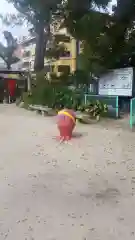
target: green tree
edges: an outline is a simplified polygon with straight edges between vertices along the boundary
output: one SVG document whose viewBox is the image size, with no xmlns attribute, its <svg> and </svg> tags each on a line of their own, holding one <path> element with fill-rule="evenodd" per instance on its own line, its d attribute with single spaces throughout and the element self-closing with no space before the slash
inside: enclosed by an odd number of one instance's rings
<svg viewBox="0 0 135 240">
<path fill-rule="evenodd" d="M 6 64 L 7 65 L 7 69 L 10 69 L 12 64 L 18 62 L 19 60 L 18 58 L 14 56 L 14 52 L 17 48 L 17 43 L 16 39 L 14 39 L 11 33 L 7 31 L 4 31 L 4 36 L 7 42 L 7 46 L 5 47 L 0 41 L 0 56 Z"/>
<path fill-rule="evenodd" d="M 110 28 L 110 33 L 114 34 L 113 35 L 113 39 L 112 52 L 116 54 L 119 59 L 119 62 L 122 62 L 122 64 L 131 66 L 135 66 L 135 19 L 135 14 L 134 16 L 135 8 L 135 0 L 117 0 L 117 7 L 115 7 L 114 12 L 114 17 L 115 21 L 114 25 Z"/>
<path fill-rule="evenodd" d="M 111 68 L 121 67 L 130 65 L 135 66 L 135 30 L 134 21 L 128 23 L 128 27 L 123 21 L 123 18 L 119 19 L 116 16 L 116 12 L 110 16 L 108 13 L 102 13 L 98 11 L 91 10 L 84 15 L 81 19 L 77 20 L 71 29 L 72 33 L 75 37 L 81 41 L 82 45 L 82 51 L 79 57 L 80 66 L 87 72 L 91 73 L 91 76 L 99 76 L 103 72 Z"/>
<path fill-rule="evenodd" d="M 115 56 L 116 55 L 120 62 L 120 58 L 126 58 L 126 62 L 128 58 L 129 59 L 133 58 L 135 47 L 134 35 L 135 27 L 135 14 L 134 16 L 135 9 L 135 0 L 117 0 L 117 6 L 115 6 L 114 11 L 114 22 L 109 31 L 110 36 L 113 38 L 112 51 L 112 57 L 113 55 Z"/>
<path fill-rule="evenodd" d="M 58 0 L 7 0 L 12 3 L 13 3 L 15 7 L 21 14 L 21 15 L 17 16 L 16 18 L 15 15 L 9 15 L 5 17 L 2 17 L 3 21 L 9 23 L 14 22 L 18 23 L 23 22 L 25 18 L 25 20 L 32 24 L 36 33 L 36 45 L 35 70 L 38 71 L 42 70 L 44 67 L 44 57 L 46 53 L 46 48 L 50 35 L 50 24 L 52 24 L 53 19 L 56 18 L 62 20 L 60 19 L 65 19 L 68 24 L 69 27 L 72 27 L 76 21 L 82 17 L 90 8 L 93 8 L 93 4 L 104 7 L 108 4 L 109 0 L 85 0 L 81 1 L 78 5 L 78 0 L 64 0 L 66 1 Z M 21 16 L 21 22 L 20 20 L 20 16 Z M 22 20 L 23 17 L 23 21 Z"/>
<path fill-rule="evenodd" d="M 72 31 L 72 33 L 76 39 L 78 39 L 81 43 L 81 50 L 82 50 L 78 57 L 79 61 L 78 60 L 79 64 L 84 71 L 89 72 L 91 76 L 93 75 L 97 76 L 111 66 L 112 60 L 111 61 L 107 58 L 111 55 L 112 51 L 113 38 L 110 33 L 110 29 L 114 21 L 113 16 L 111 16 L 107 13 L 102 13 L 98 11 L 92 10 L 91 10 L 86 14 L 74 24 Z"/>
<path fill-rule="evenodd" d="M 135 6 L 135 0 L 117 0 L 117 7 L 115 9 L 115 15 L 119 21 L 123 21 L 129 23 L 131 19 L 132 20 L 134 18 Z"/>
</svg>

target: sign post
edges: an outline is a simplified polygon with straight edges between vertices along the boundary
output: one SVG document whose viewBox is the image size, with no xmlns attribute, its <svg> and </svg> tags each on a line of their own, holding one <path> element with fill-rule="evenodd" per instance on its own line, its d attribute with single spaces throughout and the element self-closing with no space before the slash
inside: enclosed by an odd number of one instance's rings
<svg viewBox="0 0 135 240">
<path fill-rule="evenodd" d="M 103 95 L 118 96 L 128 96 L 126 97 L 132 96 L 133 84 L 133 68 L 123 68 L 121 69 L 117 69 L 110 71 L 106 74 L 103 75 L 99 80 L 99 95 Z"/>
</svg>

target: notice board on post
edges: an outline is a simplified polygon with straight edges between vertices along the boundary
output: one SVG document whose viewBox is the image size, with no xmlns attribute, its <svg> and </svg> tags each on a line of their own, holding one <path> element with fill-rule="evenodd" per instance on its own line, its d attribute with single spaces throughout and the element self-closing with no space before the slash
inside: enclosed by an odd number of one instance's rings
<svg viewBox="0 0 135 240">
<path fill-rule="evenodd" d="M 103 95 L 120 96 L 132 96 L 133 84 L 133 68 L 131 67 L 127 68 L 125 68 L 119 69 L 111 70 L 107 73 L 101 76 L 99 80 L 99 95 Z"/>
</svg>

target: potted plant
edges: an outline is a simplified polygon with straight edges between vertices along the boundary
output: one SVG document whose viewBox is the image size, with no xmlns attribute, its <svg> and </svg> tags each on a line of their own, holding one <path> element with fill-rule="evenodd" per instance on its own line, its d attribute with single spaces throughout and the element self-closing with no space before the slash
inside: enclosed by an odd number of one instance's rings
<svg viewBox="0 0 135 240">
<path fill-rule="evenodd" d="M 88 105 L 82 105 L 78 107 L 78 111 L 80 111 L 80 113 L 78 117 L 79 120 L 80 118 L 80 121 L 86 123 L 90 123 L 99 121 L 101 116 L 105 116 L 107 114 L 108 110 L 108 109 L 107 105 L 103 103 L 98 100 L 97 101 L 89 103 Z"/>
</svg>

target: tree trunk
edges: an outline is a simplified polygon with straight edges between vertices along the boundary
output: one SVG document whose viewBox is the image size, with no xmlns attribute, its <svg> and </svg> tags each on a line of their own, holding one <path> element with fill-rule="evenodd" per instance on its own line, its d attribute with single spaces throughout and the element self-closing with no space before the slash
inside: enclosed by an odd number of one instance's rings
<svg viewBox="0 0 135 240">
<path fill-rule="evenodd" d="M 36 28 L 36 34 L 37 32 L 36 41 L 35 57 L 34 68 L 36 72 L 37 70 L 37 72 L 42 70 L 44 67 L 44 22 L 40 22 Z"/>
<path fill-rule="evenodd" d="M 7 62 L 6 61 L 7 67 L 7 69 L 10 70 L 11 68 L 11 64 Z"/>
<path fill-rule="evenodd" d="M 45 27 L 45 22 L 40 22 L 36 27 L 36 31 L 37 35 L 36 40 L 36 46 L 35 55 L 34 70 L 37 72 L 42 71 L 44 68 L 44 61 L 46 50 L 47 43 L 50 35 L 50 21 L 47 21 L 46 25 Z M 44 28 L 47 31 L 45 32 L 44 33 Z"/>
</svg>

